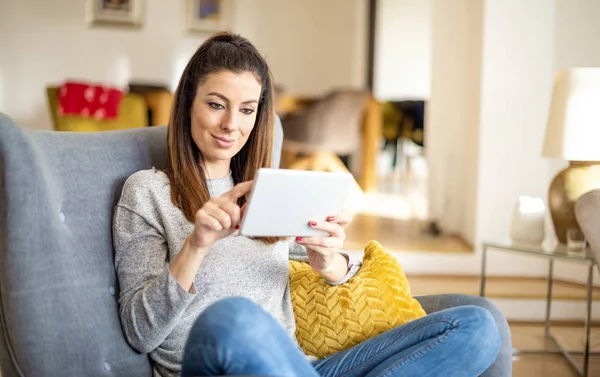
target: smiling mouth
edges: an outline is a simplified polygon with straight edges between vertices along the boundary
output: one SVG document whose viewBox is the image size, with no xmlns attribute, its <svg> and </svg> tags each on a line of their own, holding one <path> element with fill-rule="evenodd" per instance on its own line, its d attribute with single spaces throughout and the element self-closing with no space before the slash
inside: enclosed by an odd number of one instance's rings
<svg viewBox="0 0 600 377">
<path fill-rule="evenodd" d="M 229 139 L 222 137 L 220 137 L 212 135 L 215 139 L 228 143 L 232 143 L 236 141 L 236 139 Z"/>
<path fill-rule="evenodd" d="M 216 135 L 211 135 L 215 140 L 218 145 L 223 148 L 227 148 L 233 146 L 235 143 L 236 139 L 230 139 L 222 137 L 214 136 Z"/>
</svg>

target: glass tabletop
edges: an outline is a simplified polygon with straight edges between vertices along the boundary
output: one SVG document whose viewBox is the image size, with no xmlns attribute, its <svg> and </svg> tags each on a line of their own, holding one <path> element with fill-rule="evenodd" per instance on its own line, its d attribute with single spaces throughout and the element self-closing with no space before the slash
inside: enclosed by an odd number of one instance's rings
<svg viewBox="0 0 600 377">
<path fill-rule="evenodd" d="M 577 261 L 589 263 L 595 263 L 595 258 L 589 248 L 582 250 L 574 250 L 568 249 L 566 245 L 561 244 L 553 245 L 528 245 L 516 244 L 509 241 L 507 242 L 483 242 L 483 247 L 492 248 L 538 255 L 550 258 L 575 260 Z"/>
</svg>

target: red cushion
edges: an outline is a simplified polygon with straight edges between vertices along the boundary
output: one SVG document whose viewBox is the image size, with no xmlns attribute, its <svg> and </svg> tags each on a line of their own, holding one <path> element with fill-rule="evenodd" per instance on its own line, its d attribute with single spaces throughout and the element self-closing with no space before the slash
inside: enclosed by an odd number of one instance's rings
<svg viewBox="0 0 600 377">
<path fill-rule="evenodd" d="M 111 87 L 77 82 L 66 82 L 60 87 L 58 92 L 59 102 L 58 115 L 75 115 L 85 117 L 92 117 L 100 120 L 117 118 L 119 108 L 123 95 L 122 91 Z"/>
</svg>

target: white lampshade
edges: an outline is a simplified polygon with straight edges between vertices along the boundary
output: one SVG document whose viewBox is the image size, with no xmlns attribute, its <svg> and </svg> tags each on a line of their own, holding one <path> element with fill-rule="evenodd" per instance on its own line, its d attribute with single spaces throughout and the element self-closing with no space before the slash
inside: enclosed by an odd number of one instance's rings
<svg viewBox="0 0 600 377">
<path fill-rule="evenodd" d="M 545 157 L 558 158 L 570 161 L 600 161 L 600 68 L 577 68 L 567 71 L 559 72 L 555 79 L 551 105 L 549 114 L 542 155 Z"/>
</svg>

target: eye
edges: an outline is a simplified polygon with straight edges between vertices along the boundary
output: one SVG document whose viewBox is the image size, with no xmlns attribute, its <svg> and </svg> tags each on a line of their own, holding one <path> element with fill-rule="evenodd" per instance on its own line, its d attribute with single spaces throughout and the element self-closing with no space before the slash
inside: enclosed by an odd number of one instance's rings
<svg viewBox="0 0 600 377">
<path fill-rule="evenodd" d="M 213 102 L 209 102 L 208 104 L 211 108 L 216 110 L 220 110 L 224 109 L 224 106 L 218 103 Z"/>
<path fill-rule="evenodd" d="M 255 112 L 255 110 L 250 108 L 245 108 L 247 109 L 241 109 L 240 111 L 244 114 L 249 115 Z"/>
</svg>

